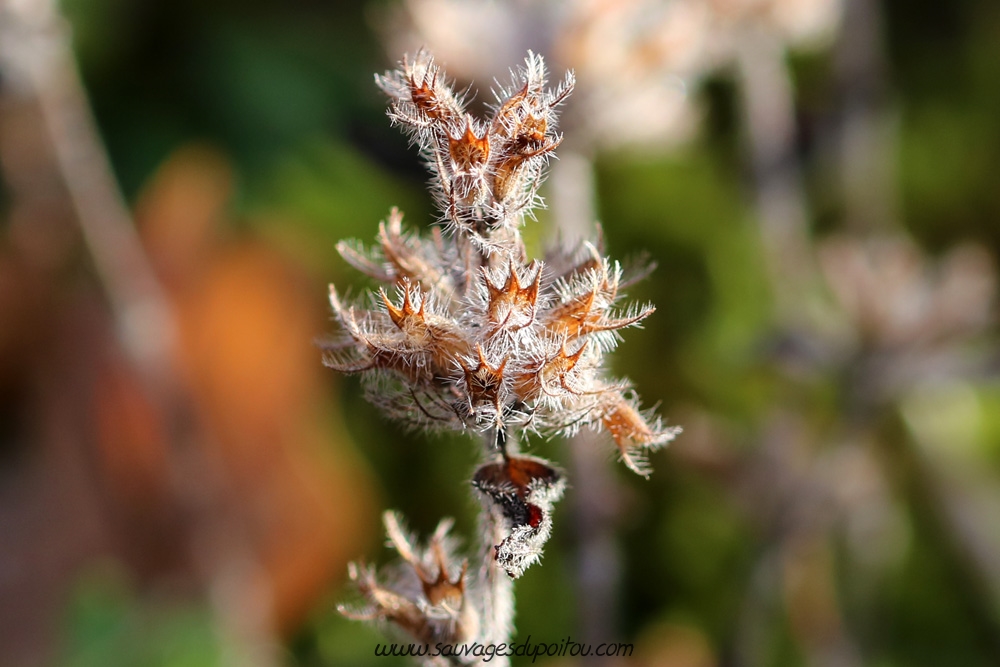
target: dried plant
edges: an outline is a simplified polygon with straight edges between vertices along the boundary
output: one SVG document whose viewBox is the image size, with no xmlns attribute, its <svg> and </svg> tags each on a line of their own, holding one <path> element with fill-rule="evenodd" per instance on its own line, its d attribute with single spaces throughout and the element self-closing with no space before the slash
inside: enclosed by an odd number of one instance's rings
<svg viewBox="0 0 1000 667">
<path fill-rule="evenodd" d="M 403 570 L 383 585 L 369 566 L 353 566 L 350 574 L 369 604 L 361 610 L 343 610 L 352 618 L 389 620 L 420 641 L 503 642 L 510 635 L 512 616 L 512 581 L 538 560 L 551 530 L 551 509 L 566 487 L 562 474 L 547 461 L 517 452 L 524 431 L 563 437 L 587 427 L 609 433 L 624 464 L 641 475 L 650 473 L 644 454 L 672 440 L 679 430 L 642 411 L 627 381 L 607 378 L 602 366 L 604 356 L 618 344 L 620 329 L 635 326 L 654 311 L 652 305 L 618 307 L 624 288 L 649 272 L 646 266 L 625 267 L 604 257 L 600 243 L 553 251 L 543 260 L 530 261 L 518 230 L 540 200 L 536 193 L 547 162 L 562 138 L 555 131 L 558 107 L 574 89 L 572 73 L 553 89 L 547 89 L 544 61 L 530 52 L 509 86 L 498 90 L 488 120 L 471 116 L 427 51 L 421 51 L 375 82 L 390 98 L 389 115 L 421 150 L 433 175 L 432 188 L 442 217 L 428 239 L 403 230 L 401 213 L 394 209 L 379 228 L 377 249 L 366 250 L 358 244 L 342 243 L 337 248 L 348 263 L 383 285 L 366 300 L 348 305 L 331 285 L 330 300 L 342 332 L 326 344 L 326 364 L 337 371 L 361 374 L 368 398 L 391 417 L 419 430 L 468 430 L 481 433 L 485 460 L 471 478 L 482 504 L 482 564 L 474 578 L 456 560 L 447 522 L 443 522 L 424 550 L 418 548 L 393 513 L 384 518 L 390 540 L 405 562 Z"/>
</svg>

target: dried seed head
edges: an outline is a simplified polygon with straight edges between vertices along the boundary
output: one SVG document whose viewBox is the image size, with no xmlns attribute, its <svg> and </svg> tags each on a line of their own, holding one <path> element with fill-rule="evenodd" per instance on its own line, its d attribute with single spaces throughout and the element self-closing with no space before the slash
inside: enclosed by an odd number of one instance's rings
<svg viewBox="0 0 1000 667">
<path fill-rule="evenodd" d="M 402 127 L 420 147 L 427 160 L 439 189 L 436 198 L 446 221 L 456 229 L 464 229 L 483 248 L 490 248 L 489 240 L 481 237 L 485 227 L 518 227 L 523 217 L 536 202 L 535 193 L 549 153 L 559 144 L 559 137 L 552 133 L 555 123 L 555 109 L 571 92 L 574 83 L 571 73 L 555 91 L 545 91 L 545 68 L 541 57 L 530 53 L 523 68 L 513 76 L 518 83 L 516 92 L 499 91 L 500 102 L 489 120 L 482 122 L 465 113 L 461 99 L 446 82 L 428 52 L 421 50 L 412 60 L 404 58 L 399 69 L 376 78 L 376 82 L 391 98 L 390 117 Z"/>
<path fill-rule="evenodd" d="M 353 620 L 373 621 L 378 620 L 386 620 L 392 622 L 412 636 L 422 641 L 430 641 L 435 635 L 433 624 L 427 616 L 414 601 L 378 584 L 374 567 L 351 562 L 348 566 L 349 577 L 369 603 L 368 607 L 354 608 L 344 605 L 337 606 L 340 613 Z"/>
<path fill-rule="evenodd" d="M 490 118 L 480 122 L 469 115 L 427 52 L 403 60 L 400 69 L 376 79 L 390 98 L 390 115 L 406 129 L 428 156 L 449 235 L 437 230 L 428 238 L 404 231 L 401 214 L 395 208 L 379 227 L 376 249 L 367 251 L 358 243 L 337 246 L 348 262 L 382 285 L 368 301 L 345 304 L 331 287 L 331 306 L 343 333 L 328 343 L 326 363 L 339 371 L 363 373 L 368 398 L 412 427 L 448 430 L 527 428 L 549 435 L 570 435 L 585 425 L 608 430 L 630 468 L 641 470 L 634 453 L 666 442 L 677 432 L 642 416 L 620 393 L 627 384 L 606 379 L 602 369 L 603 355 L 617 346 L 621 329 L 637 325 L 654 311 L 652 306 L 621 306 L 622 288 L 632 280 L 618 263 L 605 258 L 599 243 L 552 255 L 551 266 L 528 258 L 517 227 L 533 199 L 548 154 L 558 145 L 556 109 L 572 90 L 572 75 L 554 90 L 547 90 L 543 60 L 530 52 L 510 87 L 499 90 Z M 520 183 L 511 191 L 511 177 Z"/>
<path fill-rule="evenodd" d="M 455 123 L 464 116 L 464 104 L 444 79 L 429 52 L 420 49 L 412 61 L 405 55 L 400 69 L 375 77 L 376 84 L 392 99 L 389 115 L 393 121 L 401 125 L 422 148 L 439 129 Z"/>
<path fill-rule="evenodd" d="M 564 340 L 556 356 L 539 359 L 535 364 L 531 364 L 518 376 L 514 379 L 514 393 L 521 402 L 528 404 L 545 401 L 546 398 L 558 400 L 560 396 L 567 394 L 582 396 L 586 394 L 589 387 L 585 373 L 573 373 L 589 347 L 586 341 L 573 353 L 569 353 Z"/>
<path fill-rule="evenodd" d="M 505 372 L 509 358 L 505 357 L 495 367 L 490 364 L 481 346 L 477 344 L 475 366 L 467 365 L 464 361 L 460 362 L 463 370 L 468 400 L 469 413 L 476 416 L 478 423 L 484 423 L 499 428 L 503 427 L 501 415 L 507 392 Z"/>
</svg>

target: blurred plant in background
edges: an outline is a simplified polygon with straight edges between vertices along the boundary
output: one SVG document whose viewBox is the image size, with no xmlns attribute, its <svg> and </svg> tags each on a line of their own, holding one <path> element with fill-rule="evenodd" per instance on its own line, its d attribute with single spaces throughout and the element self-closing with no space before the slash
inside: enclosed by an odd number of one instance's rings
<svg viewBox="0 0 1000 667">
<path fill-rule="evenodd" d="M 303 345 L 323 326 L 288 258 L 256 241 L 232 238 L 226 228 L 233 179 L 229 161 L 212 150 L 191 145 L 177 149 L 151 177 L 135 204 L 142 238 L 120 201 L 69 52 L 67 28 L 51 3 L 31 1 L 2 4 L 3 100 L 0 142 L 8 202 L 4 243 L 4 388 L 15 410 L 5 414 L 7 481 L 4 510 L 3 664 L 44 664 L 59 658 L 52 636 L 66 601 L 66 590 L 84 567 L 114 558 L 127 582 L 161 590 L 167 606 L 191 601 L 190 593 L 201 590 L 212 626 L 198 634 L 213 640 L 191 654 L 231 664 L 277 664 L 278 636 L 295 628 L 369 530 L 338 506 L 370 503 L 361 468 L 337 439 L 337 416 L 323 415 L 331 395 L 320 382 L 311 348 Z M 155 659 L 161 649 L 131 632 L 108 641 L 106 659 L 126 664 Z"/>
<path fill-rule="evenodd" d="M 41 0 L 2 0 L 0 21 L 0 663 L 18 665 L 406 664 L 371 655 L 381 636 L 340 618 L 334 609 L 346 561 L 371 551 L 378 506 L 406 507 L 413 530 L 430 535 L 441 515 L 456 514 L 454 534 L 474 535 L 475 510 L 455 484 L 477 463 L 458 442 L 425 440 L 382 424 L 351 380 L 339 385 L 317 369 L 317 350 L 302 344 L 326 329 L 319 306 L 326 282 L 350 279 L 331 251 L 341 237 L 366 238 L 391 201 L 417 221 L 431 217 L 422 194 L 425 172 L 387 124 L 369 73 L 424 42 L 453 76 L 487 82 L 532 49 L 557 69 L 576 69 L 579 84 L 560 121 L 564 139 L 543 194 L 550 206 L 524 234 L 529 250 L 540 246 L 545 227 L 569 243 L 592 232 L 573 225 L 603 218 L 613 256 L 648 250 L 661 267 L 631 295 L 659 307 L 615 358 L 614 373 L 630 376 L 647 400 L 662 400 L 686 434 L 653 461 L 658 473 L 647 482 L 611 476 L 603 448 L 529 441 L 529 453 L 565 461 L 574 483 L 557 509 L 544 567 L 528 570 L 518 583 L 518 639 L 634 641 L 630 665 L 822 664 L 991 665 L 999 654 L 1000 390 L 995 320 L 1000 114 L 1000 10 L 992 2 L 549 2 L 181 3 L 65 0 L 66 24 Z M 118 204 L 112 172 L 130 205 Z"/>
</svg>

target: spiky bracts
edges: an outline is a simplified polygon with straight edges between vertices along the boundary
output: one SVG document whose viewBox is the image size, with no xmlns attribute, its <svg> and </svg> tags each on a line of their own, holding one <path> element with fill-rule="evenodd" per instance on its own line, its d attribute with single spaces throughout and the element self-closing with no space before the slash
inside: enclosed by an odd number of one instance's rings
<svg viewBox="0 0 1000 667">
<path fill-rule="evenodd" d="M 378 584 L 373 567 L 351 563 L 348 574 L 366 600 L 367 605 L 360 607 L 338 606 L 342 614 L 356 620 L 382 620 L 391 622 L 419 641 L 432 644 L 438 642 L 457 643 L 474 640 L 479 634 L 479 613 L 474 604 L 469 603 L 466 594 L 468 561 L 455 565 L 455 545 L 449 534 L 453 522 L 448 519 L 441 521 L 425 548 L 421 548 L 414 537 L 402 526 L 401 519 L 394 512 L 385 512 L 383 519 L 389 541 L 404 561 L 394 574 L 391 587 Z"/>
<path fill-rule="evenodd" d="M 554 90 L 547 90 L 543 59 L 530 53 L 511 86 L 499 91 L 489 119 L 473 118 L 429 54 L 423 51 L 375 81 L 390 96 L 390 119 L 401 125 L 428 160 L 443 224 L 425 237 L 403 230 L 402 214 L 394 209 L 380 226 L 375 249 L 342 242 L 337 248 L 348 263 L 380 284 L 366 299 L 348 304 L 331 284 L 330 302 L 341 332 L 326 344 L 325 364 L 339 371 L 362 374 L 368 398 L 392 417 L 416 429 L 480 430 L 487 444 L 486 459 L 471 480 L 483 504 L 483 565 L 469 582 L 466 567 L 453 561 L 445 523 L 421 552 L 392 515 L 385 516 L 388 537 L 407 565 L 392 584 L 380 585 L 371 569 L 353 565 L 351 575 L 369 604 L 363 611 L 346 612 L 353 617 L 388 620 L 419 640 L 461 641 L 470 638 L 504 641 L 512 619 L 510 581 L 539 559 L 552 527 L 551 510 L 566 488 L 563 476 L 546 461 L 517 454 L 518 433 L 528 430 L 548 435 L 572 435 L 585 426 L 608 432 L 628 468 L 647 476 L 645 453 L 673 439 L 679 429 L 663 427 L 658 419 L 641 411 L 627 381 L 609 379 L 603 369 L 603 357 L 618 345 L 620 330 L 637 325 L 654 311 L 652 305 L 621 305 L 623 288 L 645 273 L 644 267 L 628 272 L 605 256 L 598 243 L 552 253 L 543 260 L 529 260 L 518 229 L 539 200 L 536 193 L 546 163 L 561 140 L 554 132 L 557 108 L 573 89 L 571 74 Z"/>
<path fill-rule="evenodd" d="M 451 430 L 469 428 L 482 430 L 529 429 L 548 435 L 571 435 L 585 426 L 606 430 L 615 442 L 623 461 L 634 471 L 647 475 L 643 452 L 671 440 L 678 431 L 642 414 L 625 381 L 608 380 L 602 368 L 603 356 L 618 344 L 620 330 L 638 324 L 654 310 L 651 305 L 619 307 L 624 270 L 588 244 L 561 275 L 554 275 L 543 261 L 526 264 L 520 247 L 485 257 L 468 245 L 463 252 L 438 234 L 429 240 L 402 232 L 401 215 L 395 210 L 380 228 L 380 250 L 365 253 L 359 246 L 339 246 L 347 261 L 384 285 L 364 305 L 346 305 L 332 286 L 330 296 L 333 312 L 343 331 L 341 338 L 327 343 L 326 364 L 340 371 L 363 373 L 368 397 L 393 417 L 415 427 Z"/>
<path fill-rule="evenodd" d="M 420 50 L 412 60 L 404 58 L 399 69 L 376 77 L 376 82 L 391 99 L 389 117 L 404 129 L 426 158 L 434 178 L 434 193 L 445 222 L 480 245 L 491 247 L 490 234 L 498 228 L 519 226 L 523 216 L 536 202 L 536 192 L 546 161 L 562 139 L 553 132 L 556 124 L 556 107 L 568 97 L 575 83 L 571 72 L 555 90 L 547 90 L 545 66 L 542 58 L 529 52 L 523 68 L 511 74 L 514 80 L 510 86 L 496 91 L 497 102 L 489 119 L 483 120 L 466 113 L 463 97 L 455 94 L 427 51 Z"/>
</svg>

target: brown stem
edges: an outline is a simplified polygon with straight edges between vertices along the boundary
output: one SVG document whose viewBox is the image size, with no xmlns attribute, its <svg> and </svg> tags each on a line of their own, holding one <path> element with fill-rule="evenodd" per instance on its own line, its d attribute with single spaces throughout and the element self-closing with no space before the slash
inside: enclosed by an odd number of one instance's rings
<svg viewBox="0 0 1000 667">
<path fill-rule="evenodd" d="M 895 224 L 897 220 L 898 196 L 896 187 L 892 157 L 896 155 L 896 117 L 887 107 L 886 92 L 887 65 L 884 54 L 883 24 L 881 8 L 876 0 L 845 0 L 844 23 L 835 51 L 835 74 L 840 94 L 840 117 L 835 131 L 847 226 L 859 230 L 870 230 Z"/>
<path fill-rule="evenodd" d="M 779 320 L 792 323 L 801 318 L 802 305 L 807 302 L 817 275 L 813 265 L 808 232 L 808 212 L 795 145 L 796 130 L 793 89 L 781 44 L 766 35 L 748 32 L 739 43 L 736 62 L 739 78 L 747 140 L 752 168 L 762 243 L 777 305 Z"/>
</svg>

